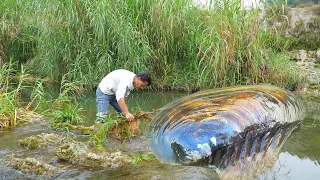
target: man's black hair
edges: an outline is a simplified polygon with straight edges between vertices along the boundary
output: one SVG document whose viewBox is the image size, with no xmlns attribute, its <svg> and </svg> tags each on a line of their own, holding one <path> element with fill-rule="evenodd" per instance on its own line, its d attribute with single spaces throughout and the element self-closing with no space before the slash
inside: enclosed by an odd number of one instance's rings
<svg viewBox="0 0 320 180">
<path fill-rule="evenodd" d="M 140 78 L 140 80 L 144 82 L 148 82 L 148 86 L 150 86 L 152 83 L 152 78 L 149 72 L 141 72 L 135 75 Z"/>
</svg>

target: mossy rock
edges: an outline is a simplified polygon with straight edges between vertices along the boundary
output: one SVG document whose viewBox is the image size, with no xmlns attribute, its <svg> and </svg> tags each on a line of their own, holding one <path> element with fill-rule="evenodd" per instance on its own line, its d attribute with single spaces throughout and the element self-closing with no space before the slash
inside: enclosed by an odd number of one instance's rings
<svg viewBox="0 0 320 180">
<path fill-rule="evenodd" d="M 92 126 L 89 127 L 81 125 L 74 125 L 67 123 L 52 123 L 51 125 L 53 129 L 69 130 L 73 131 L 86 135 L 90 135 L 94 133 L 94 127 Z"/>
<path fill-rule="evenodd" d="M 315 5 L 311 7 L 311 11 L 315 14 L 319 16 L 320 16 L 320 5 Z"/>
<path fill-rule="evenodd" d="M 316 51 L 308 51 L 308 57 L 314 59 L 318 58 L 317 57 L 317 55 Z"/>
<path fill-rule="evenodd" d="M 313 50 L 311 51 L 317 50 L 320 46 L 320 32 L 315 33 L 313 32 L 303 32 L 299 37 L 298 41 L 292 43 L 289 49 L 294 50 L 304 49 L 305 50 Z"/>
<path fill-rule="evenodd" d="M 33 173 L 41 175 L 53 175 L 58 173 L 59 172 L 57 168 L 53 166 L 37 160 L 34 158 L 27 157 L 26 159 L 15 157 L 15 155 L 9 155 L 11 156 L 7 156 L 6 161 L 7 165 L 16 169 L 24 173 Z"/>
<path fill-rule="evenodd" d="M 76 143 L 70 143 L 72 144 L 65 145 L 60 147 L 56 154 L 60 160 L 68 161 L 69 162 L 73 164 L 83 166 L 95 168 L 100 167 L 112 169 L 118 168 L 124 166 L 132 165 L 132 159 L 127 155 L 120 152 L 111 152 L 113 153 L 105 152 L 95 152 L 90 150 L 87 145 Z"/>
<path fill-rule="evenodd" d="M 42 133 L 42 134 L 34 136 L 31 136 L 21 140 L 19 140 L 19 145 L 23 147 L 27 147 L 29 149 L 33 149 L 47 147 L 54 145 L 61 144 L 65 142 L 65 138 L 59 135 L 53 133 L 47 134 L 49 133 Z"/>
</svg>

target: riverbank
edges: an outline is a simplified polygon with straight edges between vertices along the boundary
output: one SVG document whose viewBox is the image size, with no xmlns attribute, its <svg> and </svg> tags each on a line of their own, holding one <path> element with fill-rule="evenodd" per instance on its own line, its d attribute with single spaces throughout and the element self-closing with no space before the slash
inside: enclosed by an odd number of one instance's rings
<svg viewBox="0 0 320 180">
<path fill-rule="evenodd" d="M 112 1 L 72 1 L 65 3 L 56 0 L 52 1 L 43 1 L 35 4 L 26 0 L 1 3 L 0 8 L 2 21 L 1 28 L 0 64 L 9 63 L 10 59 L 16 62 L 15 66 L 18 70 L 22 64 L 27 68 L 32 76 L 60 84 L 62 77 L 72 82 L 78 82 L 82 86 L 88 89 L 94 89 L 102 78 L 114 69 L 123 68 L 134 72 L 147 71 L 151 72 L 154 78 L 153 89 L 194 91 L 198 90 L 238 85 L 257 84 L 261 83 L 272 84 L 294 90 L 303 79 L 290 60 L 285 55 L 285 51 L 295 48 L 292 44 L 300 45 L 300 35 L 309 32 L 313 38 L 303 40 L 304 44 L 310 44 L 310 48 L 317 46 L 317 33 L 312 33 L 317 21 L 309 22 L 317 11 L 306 10 L 311 7 L 297 8 L 284 8 L 273 6 L 266 6 L 267 15 L 261 19 L 262 11 L 258 9 L 246 10 L 241 10 L 240 4 L 235 0 L 232 6 L 203 9 L 194 6 L 191 0 L 170 1 L 125 1 L 121 3 L 116 3 Z M 303 12 L 302 25 L 297 26 L 299 12 Z M 306 28 L 297 31 L 300 26 Z M 314 10 L 320 5 L 313 5 Z M 287 18 L 291 23 L 286 23 Z M 306 17 L 310 18 L 307 22 Z"/>
</svg>

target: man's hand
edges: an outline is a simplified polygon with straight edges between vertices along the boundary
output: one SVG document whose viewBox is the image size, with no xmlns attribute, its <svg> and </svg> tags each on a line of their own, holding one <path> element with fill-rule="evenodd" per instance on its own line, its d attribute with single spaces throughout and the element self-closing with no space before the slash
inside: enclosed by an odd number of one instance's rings
<svg viewBox="0 0 320 180">
<path fill-rule="evenodd" d="M 124 98 L 120 98 L 118 102 L 119 105 L 121 109 L 125 115 L 125 116 L 129 122 L 133 120 L 134 120 L 134 116 L 129 112 L 125 102 L 125 99 Z"/>
<path fill-rule="evenodd" d="M 128 113 L 125 115 L 127 119 L 129 122 L 133 120 L 134 120 L 135 117 L 130 113 Z"/>
</svg>

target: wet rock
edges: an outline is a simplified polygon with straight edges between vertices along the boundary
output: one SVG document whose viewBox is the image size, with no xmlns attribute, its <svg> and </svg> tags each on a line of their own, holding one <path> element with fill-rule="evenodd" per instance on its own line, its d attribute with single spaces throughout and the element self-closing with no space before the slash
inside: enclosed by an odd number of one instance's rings
<svg viewBox="0 0 320 180">
<path fill-rule="evenodd" d="M 65 142 L 66 140 L 65 138 L 59 135 L 53 133 L 47 134 L 49 133 L 44 133 L 34 136 L 28 137 L 22 140 L 19 140 L 19 145 L 23 147 L 27 147 L 28 149 L 45 148 L 55 145 L 61 144 Z"/>
<path fill-rule="evenodd" d="M 101 167 L 113 169 L 132 164 L 132 159 L 127 155 L 120 152 L 115 152 L 111 153 L 107 152 L 102 152 L 96 153 L 90 150 L 87 146 L 87 145 L 76 143 L 70 143 L 72 144 L 65 145 L 60 147 L 56 154 L 60 160 L 64 160 L 69 162 L 73 164 L 89 167 Z"/>
<path fill-rule="evenodd" d="M 88 126 L 78 125 L 74 125 L 67 123 L 54 123 L 53 125 L 52 123 L 52 128 L 56 129 L 65 130 L 69 130 L 73 131 L 86 135 L 90 135 L 94 133 L 94 126 L 86 127 Z"/>
<path fill-rule="evenodd" d="M 11 155 L 6 157 L 6 161 L 7 165 L 16 169 L 24 173 L 33 173 L 41 175 L 53 175 L 59 172 L 57 168 L 48 164 L 45 163 L 37 160 L 34 158 L 26 157 L 28 158 L 22 159 L 24 158 L 15 157 L 15 155 Z"/>
</svg>

